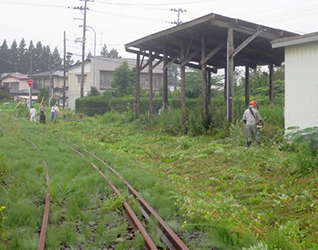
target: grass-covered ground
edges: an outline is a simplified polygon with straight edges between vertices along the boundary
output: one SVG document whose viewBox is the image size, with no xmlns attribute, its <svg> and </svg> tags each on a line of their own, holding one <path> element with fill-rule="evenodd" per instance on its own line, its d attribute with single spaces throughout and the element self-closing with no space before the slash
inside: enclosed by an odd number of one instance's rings
<svg viewBox="0 0 318 250">
<path fill-rule="evenodd" d="M 50 249 L 59 249 L 60 242 L 75 247 L 78 242 L 83 243 L 90 240 L 90 234 L 79 234 L 76 228 L 78 218 L 92 223 L 98 219 L 90 219 L 87 214 L 98 206 L 98 197 L 105 188 L 105 181 L 88 166 L 89 158 L 84 160 L 75 154 L 68 142 L 78 149 L 84 148 L 96 154 L 122 174 L 144 197 L 149 203 L 158 209 L 159 213 L 184 240 L 190 249 L 206 249 L 217 248 L 221 250 L 252 249 L 266 250 L 318 249 L 318 238 L 317 153 L 306 145 L 297 145 L 289 146 L 283 140 L 281 130 L 275 126 L 274 122 L 266 124 L 261 132 L 263 144 L 249 148 L 245 146 L 244 125 L 239 122 L 233 125 L 221 136 L 205 134 L 196 136 L 167 134 L 158 121 L 150 130 L 142 119 L 133 121 L 130 114 L 121 114 L 109 113 L 101 117 L 79 119 L 77 115 L 67 112 L 59 116 L 57 122 L 51 123 L 47 111 L 47 125 L 30 123 L 26 112 L 14 110 L 15 112 L 0 116 L 0 167 L 5 170 L 0 175 L 2 183 L 0 189 L 0 217 L 0 230 L 3 249 L 32 249 L 37 244 L 39 225 L 43 211 L 43 197 L 46 190 L 43 157 L 47 159 L 52 178 L 51 182 L 59 191 L 53 204 L 51 220 L 53 221 L 48 233 L 52 244 Z M 99 228 L 98 240 L 86 244 L 92 244 L 91 249 L 101 249 L 103 230 Z M 38 152 L 24 138 L 32 139 L 44 152 Z M 14 246 L 16 248 L 5 248 L 5 245 Z M 61 217 L 67 222 L 61 224 Z M 13 236 L 18 233 L 24 237 Z M 271 114 L 264 110 L 262 114 Z"/>
</svg>

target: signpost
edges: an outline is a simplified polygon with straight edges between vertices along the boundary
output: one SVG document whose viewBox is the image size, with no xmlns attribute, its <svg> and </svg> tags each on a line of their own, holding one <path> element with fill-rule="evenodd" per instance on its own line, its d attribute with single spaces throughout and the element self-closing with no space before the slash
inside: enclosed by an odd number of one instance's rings
<svg viewBox="0 0 318 250">
<path fill-rule="evenodd" d="M 32 103 L 31 96 L 31 88 L 33 81 L 34 80 L 27 80 L 27 82 L 29 86 L 29 109 L 31 109 L 31 101 Z"/>
</svg>

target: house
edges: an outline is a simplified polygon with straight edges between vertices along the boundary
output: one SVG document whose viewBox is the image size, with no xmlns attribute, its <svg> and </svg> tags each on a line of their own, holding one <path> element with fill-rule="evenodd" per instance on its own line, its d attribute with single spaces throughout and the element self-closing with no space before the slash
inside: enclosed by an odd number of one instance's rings
<svg viewBox="0 0 318 250">
<path fill-rule="evenodd" d="M 136 60 L 128 58 L 115 58 L 95 57 L 90 59 L 85 60 L 84 69 L 84 96 L 90 91 L 92 86 L 97 88 L 98 92 L 103 92 L 108 89 L 111 89 L 111 82 L 113 78 L 113 73 L 117 67 L 121 66 L 124 61 L 126 61 L 131 69 L 136 66 Z M 78 63 L 68 68 L 68 77 L 69 87 L 65 95 L 68 97 L 68 107 L 73 110 L 75 109 L 75 100 L 80 97 L 81 83 L 81 63 Z M 158 68 L 153 69 L 153 89 L 158 91 L 163 84 L 163 80 L 162 65 L 156 67 Z M 140 75 L 141 89 L 148 89 L 148 76 L 149 78 L 148 67 L 147 69 L 142 70 Z"/>
<path fill-rule="evenodd" d="M 302 129 L 310 127 L 318 127 L 318 79 L 317 75 L 318 63 L 318 32 L 313 33 L 275 40 L 271 42 L 273 48 L 285 48 L 285 129 L 287 130 L 292 127 Z"/>
<path fill-rule="evenodd" d="M 33 84 L 32 88 L 33 87 L 32 91 L 37 90 L 39 91 L 43 88 L 49 87 L 51 95 L 49 96 L 54 98 L 59 101 L 60 105 L 63 104 L 63 100 L 64 80 L 64 71 L 58 70 L 56 71 L 49 71 L 38 73 L 32 75 Z M 66 91 L 68 88 L 68 75 L 66 71 L 65 75 L 65 79 Z M 67 106 L 68 101 L 66 98 L 66 108 Z"/>
<path fill-rule="evenodd" d="M 31 87 L 32 93 L 32 100 L 36 99 L 41 89 L 47 87 L 53 87 L 52 91 L 55 98 L 60 100 L 60 103 L 62 103 L 63 96 L 64 82 L 64 71 L 56 71 L 52 72 L 48 71 L 47 72 L 37 73 L 32 75 L 33 82 Z M 0 81 L 0 86 L 5 86 L 9 88 L 10 94 L 11 97 L 16 100 L 22 98 L 29 99 L 29 86 L 27 81 L 31 79 L 29 75 L 21 73 L 8 73 L 1 76 Z M 67 85 L 67 74 L 66 76 L 66 87 Z"/>
<path fill-rule="evenodd" d="M 10 93 L 10 97 L 14 99 L 14 100 L 18 100 L 22 98 L 29 99 L 30 92 L 30 88 L 27 82 L 29 79 L 30 81 L 29 75 L 17 72 L 18 73 L 6 73 L 1 76 L 0 81 L 0 86 L 4 86 L 8 88 Z M 34 95 L 37 96 L 39 91 L 35 90 L 36 91 L 32 91 L 33 96 L 32 95 L 32 100 L 36 99 L 35 97 L 34 99 Z"/>
<path fill-rule="evenodd" d="M 10 93 L 16 91 L 25 89 L 29 89 L 29 87 L 27 81 L 28 80 L 30 80 L 29 76 L 26 74 L 20 73 L 16 72 L 18 73 L 11 73 L 3 74 L 0 79 L 0 84 L 1 86 L 5 86 L 8 88 L 9 88 Z"/>
</svg>

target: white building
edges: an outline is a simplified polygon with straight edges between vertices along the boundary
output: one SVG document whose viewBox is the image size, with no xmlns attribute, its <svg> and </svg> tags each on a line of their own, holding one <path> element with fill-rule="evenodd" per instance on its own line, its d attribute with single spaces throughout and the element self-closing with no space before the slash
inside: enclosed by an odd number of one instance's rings
<svg viewBox="0 0 318 250">
<path fill-rule="evenodd" d="M 128 65 L 131 69 L 136 66 L 136 59 L 115 58 L 95 57 L 85 61 L 84 74 L 84 96 L 90 91 L 92 86 L 96 87 L 98 91 L 102 93 L 107 89 L 111 89 L 111 82 L 113 78 L 112 74 L 117 67 L 121 66 L 124 61 L 127 61 Z M 68 70 L 68 81 L 69 85 L 67 90 L 66 95 L 68 99 L 67 107 L 74 111 L 75 107 L 75 100 L 80 97 L 81 81 L 81 62 L 72 66 Z M 153 90 L 159 90 L 163 84 L 163 80 L 162 63 L 153 70 Z M 142 89 L 148 89 L 148 66 L 140 73 L 140 81 Z"/>
<path fill-rule="evenodd" d="M 293 127 L 299 127 L 300 130 L 309 127 L 314 127 L 318 126 L 318 32 L 276 40 L 271 42 L 273 48 L 285 47 L 285 129 Z"/>
</svg>

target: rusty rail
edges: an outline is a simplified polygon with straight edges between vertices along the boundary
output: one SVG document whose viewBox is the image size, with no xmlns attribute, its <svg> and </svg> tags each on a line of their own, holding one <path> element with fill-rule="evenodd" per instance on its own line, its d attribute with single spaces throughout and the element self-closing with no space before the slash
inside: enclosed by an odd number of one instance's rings
<svg viewBox="0 0 318 250">
<path fill-rule="evenodd" d="M 91 155 L 98 160 L 107 167 L 107 168 L 121 179 L 122 179 L 129 190 L 130 193 L 134 195 L 137 199 L 139 203 L 142 208 L 142 213 L 145 218 L 150 222 L 151 222 L 151 215 L 155 217 L 158 221 L 160 226 L 158 229 L 161 233 L 161 237 L 162 239 L 170 250 L 189 250 L 189 249 L 185 244 L 175 233 L 168 225 L 157 213 L 143 198 L 128 182 L 124 180 L 122 176 L 110 166 L 101 159 L 100 158 L 84 149 L 82 149 L 86 152 Z M 100 173 L 102 172 L 99 169 Z"/>
</svg>

